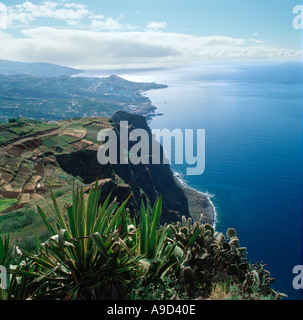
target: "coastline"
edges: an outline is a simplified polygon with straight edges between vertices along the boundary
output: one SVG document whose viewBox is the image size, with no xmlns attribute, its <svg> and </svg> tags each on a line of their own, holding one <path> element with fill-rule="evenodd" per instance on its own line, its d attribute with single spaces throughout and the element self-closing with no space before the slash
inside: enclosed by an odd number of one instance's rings
<svg viewBox="0 0 303 320">
<path fill-rule="evenodd" d="M 217 220 L 217 212 L 215 207 L 211 199 L 212 196 L 210 194 L 201 192 L 190 187 L 187 184 L 182 178 L 180 178 L 179 174 L 173 171 L 174 178 L 177 184 L 177 185 L 181 187 L 188 201 L 188 206 L 190 214 L 194 222 L 200 219 L 201 213 L 203 216 L 203 222 L 211 225 L 215 228 Z M 155 112 L 160 109 L 153 104 L 150 98 L 147 95 L 143 95 L 148 98 L 150 102 L 151 106 L 155 108 L 152 113 L 145 115 L 146 119 L 148 123 L 158 116 L 163 116 L 164 114 L 159 112 Z M 151 89 L 154 90 L 163 89 L 159 88 L 157 89 Z M 147 93 L 148 90 L 141 93 Z"/>
<path fill-rule="evenodd" d="M 202 213 L 204 222 L 211 225 L 215 228 L 217 220 L 217 212 L 215 207 L 211 199 L 212 196 L 207 193 L 203 193 L 188 186 L 186 182 L 182 179 L 180 177 L 176 172 L 173 172 L 176 183 L 182 188 L 188 201 L 189 211 L 192 217 L 194 222 L 199 220 Z"/>
</svg>

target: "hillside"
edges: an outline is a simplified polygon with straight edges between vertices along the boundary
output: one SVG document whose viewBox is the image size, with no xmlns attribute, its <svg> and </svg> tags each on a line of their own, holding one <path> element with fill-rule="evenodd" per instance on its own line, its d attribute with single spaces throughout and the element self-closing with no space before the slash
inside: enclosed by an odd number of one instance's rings
<svg viewBox="0 0 303 320">
<path fill-rule="evenodd" d="M 92 117 L 46 122 L 24 119 L 11 119 L 9 123 L 0 125 L 0 244 L 5 250 L 5 265 L 13 273 L 8 290 L 0 290 L 0 300 L 51 299 L 74 300 L 109 299 L 149 300 L 184 299 L 197 300 L 238 299 L 281 299 L 284 295 L 270 288 L 274 280 L 262 262 L 253 265 L 248 262 L 246 247 L 241 247 L 235 229 L 229 228 L 225 235 L 212 227 L 213 217 L 207 198 L 191 189 L 180 187 L 168 164 L 131 164 L 101 165 L 96 158 L 100 145 L 96 138 L 99 130 L 113 129 L 119 138 L 121 121 L 128 121 L 129 134 L 133 129 L 144 129 L 152 139 L 151 131 L 144 116 L 118 111 L 111 117 Z M 18 258 L 9 249 L 9 242 L 17 246 Z M 125 155 L 136 142 L 129 141 L 129 149 L 121 151 Z M 42 289 L 44 285 L 51 286 L 55 291 Z M 121 157 L 118 144 L 118 164 Z M 63 277 L 58 288 L 58 277 Z M 36 281 L 43 281 L 37 288 Z M 81 191 L 74 186 L 82 186 Z M 109 280 L 109 285 L 102 285 Z"/>
<path fill-rule="evenodd" d="M 155 108 L 151 103 L 148 97 L 141 95 L 143 91 L 154 89 L 166 88 L 166 85 L 151 83 L 139 83 L 128 81 L 116 76 L 100 78 L 94 77 L 71 77 L 67 76 L 55 77 L 41 77 L 26 75 L 20 75 L 10 76 L 0 75 L 0 122 L 5 122 L 11 117 L 28 118 L 46 121 L 79 118 L 91 116 L 110 116 L 115 112 L 121 110 L 132 113 L 145 115 L 146 116 L 154 112 Z"/>
<path fill-rule="evenodd" d="M 9 230 L 11 234 L 22 231 L 24 235 L 32 234 L 32 230 L 36 228 L 37 232 L 41 232 L 39 224 L 35 226 L 36 220 L 19 225 L 14 222 L 14 227 L 9 226 L 10 220 L 2 217 L 14 217 L 14 213 L 19 211 L 36 210 L 37 203 L 44 208 L 48 207 L 46 200 L 50 198 L 50 187 L 58 197 L 60 204 L 70 200 L 73 183 L 84 186 L 87 192 L 97 179 L 103 187 L 102 200 L 112 191 L 112 199 L 117 198 L 120 203 L 130 195 L 128 206 L 132 212 L 138 212 L 141 199 L 148 199 L 153 203 L 158 195 L 162 193 L 163 207 L 162 223 L 180 220 L 182 215 L 189 217 L 188 200 L 182 189 L 175 181 L 173 174 L 168 165 L 131 165 L 100 165 L 97 159 L 97 152 L 101 144 L 97 140 L 97 133 L 104 128 L 114 128 L 118 133 L 119 129 L 118 123 L 122 120 L 128 121 L 131 128 L 143 128 L 151 134 L 145 118 L 139 115 L 133 115 L 123 112 L 118 112 L 111 118 L 94 117 L 72 120 L 64 120 L 53 123 L 30 120 L 18 120 L 0 126 L 0 220 L 0 234 Z M 205 213 L 207 218 L 207 207 Z M 202 201 L 206 201 L 202 196 Z"/>
<path fill-rule="evenodd" d="M 47 63 L 30 63 L 13 61 L 5 60 L 0 59 L 0 74 L 5 75 L 28 75 L 37 76 L 56 77 L 64 75 L 72 75 L 77 74 L 83 71 L 76 69 L 58 65 Z"/>
</svg>

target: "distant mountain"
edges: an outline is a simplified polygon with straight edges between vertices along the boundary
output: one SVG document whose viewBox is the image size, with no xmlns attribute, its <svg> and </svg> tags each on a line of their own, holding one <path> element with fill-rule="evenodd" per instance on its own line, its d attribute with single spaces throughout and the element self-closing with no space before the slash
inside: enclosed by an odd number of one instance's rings
<svg viewBox="0 0 303 320">
<path fill-rule="evenodd" d="M 5 75 L 27 75 L 38 76 L 55 77 L 65 75 L 72 75 L 77 74 L 83 72 L 82 70 L 79 70 L 68 67 L 47 63 L 32 63 L 20 62 L 5 60 L 0 60 L 0 74 Z"/>
</svg>

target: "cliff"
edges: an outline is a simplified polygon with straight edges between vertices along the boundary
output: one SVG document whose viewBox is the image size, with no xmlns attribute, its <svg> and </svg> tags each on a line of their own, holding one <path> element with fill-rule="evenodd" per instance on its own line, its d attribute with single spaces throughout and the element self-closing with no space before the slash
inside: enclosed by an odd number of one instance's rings
<svg viewBox="0 0 303 320">
<path fill-rule="evenodd" d="M 149 156 L 150 154 L 149 164 L 142 164 L 136 165 L 129 163 L 126 168 L 125 165 L 118 165 L 114 166 L 114 169 L 123 180 L 131 186 L 132 190 L 138 190 L 141 188 L 152 203 L 156 200 L 157 195 L 162 195 L 163 209 L 162 222 L 168 222 L 180 220 L 182 215 L 189 217 L 188 203 L 183 191 L 176 183 L 172 172 L 168 164 L 163 164 L 163 160 L 158 164 L 152 164 L 152 133 L 144 117 L 139 115 L 135 115 L 120 111 L 120 112 L 115 113 L 111 119 L 116 130 L 119 134 L 120 130 L 119 125 L 120 121 L 127 121 L 129 126 L 129 132 L 135 129 L 144 129 L 148 134 L 150 143 L 149 146 Z M 160 154 L 163 155 L 163 149 L 160 144 Z M 134 142 L 129 144 L 129 149 L 136 143 Z M 153 143 L 157 143 L 154 140 Z"/>
<path fill-rule="evenodd" d="M 189 217 L 188 203 L 183 191 L 176 183 L 172 172 L 168 164 L 159 164 L 141 164 L 135 165 L 129 162 L 128 164 L 120 164 L 120 155 L 118 152 L 118 164 L 113 164 L 101 165 L 97 159 L 97 148 L 94 150 L 90 150 L 75 152 L 68 154 L 60 154 L 56 155 L 56 159 L 61 168 L 66 172 L 74 176 L 80 176 L 85 184 L 92 184 L 97 178 L 103 187 L 103 191 L 102 196 L 103 200 L 112 190 L 112 200 L 116 197 L 119 201 L 123 201 L 130 195 L 128 207 L 133 210 L 139 211 L 141 199 L 149 200 L 152 205 L 158 196 L 162 195 L 163 206 L 162 223 L 180 220 L 182 215 Z M 120 111 L 113 115 L 110 121 L 118 135 L 120 134 L 120 121 L 128 121 L 129 127 L 129 132 L 135 129 L 144 129 L 148 133 L 151 142 L 152 136 L 151 131 L 147 124 L 145 117 Z M 129 142 L 129 150 L 135 144 Z M 118 142 L 118 150 L 120 150 L 120 145 Z M 161 153 L 163 151 L 160 145 Z"/>
<path fill-rule="evenodd" d="M 23 120 L 0 126 L 1 134 L 9 137 L 0 149 L 0 200 L 4 203 L 6 199 L 14 200 L 12 205 L 1 211 L 8 212 L 26 206 L 34 207 L 49 198 L 49 187 L 66 202 L 71 195 L 71 187 L 74 180 L 83 185 L 87 192 L 97 179 L 102 186 L 102 201 L 112 191 L 112 201 L 115 197 L 120 203 L 129 197 L 128 206 L 131 212 L 138 212 L 141 200 L 148 201 L 153 204 L 157 196 L 162 195 L 163 205 L 162 223 L 180 220 L 182 215 L 189 217 L 188 201 L 181 187 L 177 185 L 169 165 L 163 163 L 158 165 L 151 164 L 127 165 L 117 164 L 102 165 L 98 162 L 97 153 L 100 147 L 97 137 L 98 132 L 103 129 L 114 129 L 119 137 L 120 132 L 119 121 L 129 121 L 129 131 L 140 128 L 146 130 L 151 140 L 152 134 L 144 116 L 130 114 L 125 112 L 117 112 L 111 118 L 91 117 L 51 123 Z M 128 146 L 131 148 L 133 143 Z"/>
</svg>

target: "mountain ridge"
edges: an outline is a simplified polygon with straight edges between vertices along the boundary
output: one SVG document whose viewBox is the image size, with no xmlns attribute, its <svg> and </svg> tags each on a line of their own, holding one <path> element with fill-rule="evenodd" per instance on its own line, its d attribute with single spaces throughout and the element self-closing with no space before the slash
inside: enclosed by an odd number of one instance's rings
<svg viewBox="0 0 303 320">
<path fill-rule="evenodd" d="M 68 75 L 73 75 L 78 74 L 83 72 L 82 70 L 50 63 L 38 62 L 26 62 L 7 60 L 0 59 L 0 74 L 7 75 L 21 75 L 44 76 L 50 77 Z"/>
</svg>

